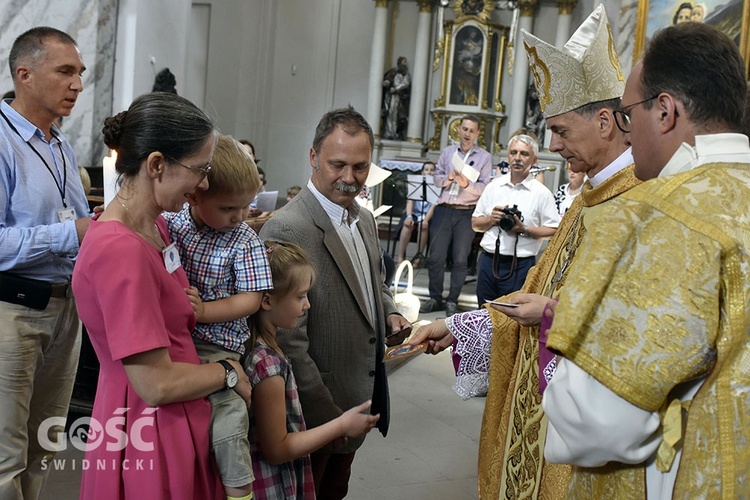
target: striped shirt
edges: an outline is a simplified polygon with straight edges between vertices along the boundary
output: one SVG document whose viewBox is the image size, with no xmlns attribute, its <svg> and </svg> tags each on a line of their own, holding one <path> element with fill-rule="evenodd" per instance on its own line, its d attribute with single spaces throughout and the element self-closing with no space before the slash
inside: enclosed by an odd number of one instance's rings
<svg viewBox="0 0 750 500">
<path fill-rule="evenodd" d="M 167 221 L 171 238 L 179 250 L 181 262 L 190 283 L 197 288 L 203 302 L 207 302 L 227 298 L 240 292 L 247 292 L 269 290 L 273 288 L 272 277 L 265 250 L 261 240 L 249 226 L 243 223 L 230 231 L 224 233 L 216 231 L 209 227 L 197 228 L 187 205 L 180 212 L 161 214 Z M 199 322 L 193 332 L 193 337 L 241 354 L 244 353 L 244 343 L 250 338 L 250 330 L 245 317 L 231 321 L 207 324 Z"/>
</svg>

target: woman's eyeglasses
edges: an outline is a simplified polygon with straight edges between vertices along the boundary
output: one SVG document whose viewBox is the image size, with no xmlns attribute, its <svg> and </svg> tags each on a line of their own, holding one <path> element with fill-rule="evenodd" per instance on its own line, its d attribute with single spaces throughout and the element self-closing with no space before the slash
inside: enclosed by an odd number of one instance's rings
<svg viewBox="0 0 750 500">
<path fill-rule="evenodd" d="M 190 166 L 183 163 L 173 158 L 170 158 L 173 162 L 185 168 L 194 172 L 199 175 L 201 180 L 205 178 L 211 170 L 212 167 L 210 162 L 203 166 L 199 167 Z"/>
</svg>

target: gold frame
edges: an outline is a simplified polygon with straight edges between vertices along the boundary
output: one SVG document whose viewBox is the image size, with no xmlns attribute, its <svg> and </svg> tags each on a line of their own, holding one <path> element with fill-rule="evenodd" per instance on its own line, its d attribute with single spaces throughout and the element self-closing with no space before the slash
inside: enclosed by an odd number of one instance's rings
<svg viewBox="0 0 750 500">
<path fill-rule="evenodd" d="M 480 133 L 477 142 L 491 152 L 496 153 L 499 149 L 498 139 L 500 126 L 506 117 L 501 93 L 505 68 L 505 61 L 508 48 L 508 27 L 490 21 L 490 14 L 494 7 L 492 1 L 477 5 L 477 10 L 465 10 L 466 4 L 460 0 L 452 0 L 453 7 L 457 19 L 443 21 L 443 34 L 435 44 L 434 51 L 433 72 L 437 71 L 442 63 L 442 73 L 440 77 L 440 94 L 435 97 L 430 113 L 435 128 L 432 136 L 427 143 L 428 149 L 434 151 L 441 150 L 444 134 L 457 140 L 456 130 L 461 116 L 474 113 L 480 120 Z M 485 44 L 481 61 L 482 66 L 478 92 L 476 104 L 453 104 L 448 102 L 454 83 L 453 62 L 456 39 L 460 30 L 468 26 L 473 26 L 481 32 Z M 493 58 L 493 40 L 496 36 L 496 53 Z M 490 82 L 491 69 L 494 70 L 494 81 Z M 488 96 L 493 95 L 493 101 L 489 102 Z"/>
<path fill-rule="evenodd" d="M 639 0 L 636 21 L 635 38 L 633 46 L 633 66 L 639 60 L 645 48 L 647 24 L 650 3 L 649 0 Z M 746 68 L 746 77 L 750 77 L 750 40 L 747 39 L 750 37 L 750 0 L 744 0 L 743 5 L 741 25 L 741 32 L 739 50 L 745 62 Z"/>
<path fill-rule="evenodd" d="M 479 24 L 475 16 L 470 16 L 459 22 L 447 20 L 444 24 L 444 36 L 438 43 L 442 49 L 441 61 L 437 64 L 442 64 L 441 87 L 441 95 L 433 101 L 436 108 L 443 108 L 447 106 L 460 106 L 464 108 L 477 108 L 477 110 L 488 110 L 492 109 L 496 112 L 504 112 L 504 105 L 500 98 L 500 93 L 503 79 L 505 54 L 507 49 L 508 35 L 508 27 L 493 23 Z M 470 25 L 480 28 L 485 37 L 485 41 L 489 43 L 494 35 L 497 34 L 498 40 L 495 78 L 493 91 L 494 101 L 491 107 L 487 100 L 487 95 L 490 91 L 489 84 L 490 67 L 492 63 L 491 56 L 491 47 L 486 49 L 483 59 L 483 74 L 480 86 L 483 93 L 477 105 L 449 105 L 447 101 L 450 84 L 448 80 L 452 75 L 451 60 L 454 38 L 454 31 L 461 28 L 470 23 L 466 21 L 476 21 Z M 472 110 L 463 109 L 468 113 Z M 433 72 L 438 68 L 434 67 Z"/>
</svg>

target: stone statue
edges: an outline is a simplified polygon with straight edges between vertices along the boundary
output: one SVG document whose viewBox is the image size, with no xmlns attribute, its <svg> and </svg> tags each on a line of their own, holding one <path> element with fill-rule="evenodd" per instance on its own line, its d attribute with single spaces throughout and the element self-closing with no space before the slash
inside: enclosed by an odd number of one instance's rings
<svg viewBox="0 0 750 500">
<path fill-rule="evenodd" d="M 167 68 L 165 68 L 156 75 L 154 83 L 152 90 L 154 92 L 166 92 L 170 93 L 177 94 L 176 87 L 176 79 L 173 73 Z"/>
<path fill-rule="evenodd" d="M 383 139 L 405 140 L 408 123 L 409 102 L 411 81 L 408 69 L 408 62 L 407 57 L 398 57 L 397 66 L 387 71 L 383 80 L 383 102 L 382 106 L 383 134 Z"/>
</svg>

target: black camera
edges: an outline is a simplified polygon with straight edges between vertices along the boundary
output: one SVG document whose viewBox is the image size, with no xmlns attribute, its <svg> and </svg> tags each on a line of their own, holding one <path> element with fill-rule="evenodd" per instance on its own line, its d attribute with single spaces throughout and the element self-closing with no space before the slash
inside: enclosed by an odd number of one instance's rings
<svg viewBox="0 0 750 500">
<path fill-rule="evenodd" d="M 512 205 L 514 206 L 501 209 L 504 214 L 501 218 L 498 224 L 501 229 L 505 231 L 511 231 L 516 224 L 515 216 L 517 216 L 520 221 L 523 221 L 523 217 L 521 212 L 516 205 Z"/>
</svg>

